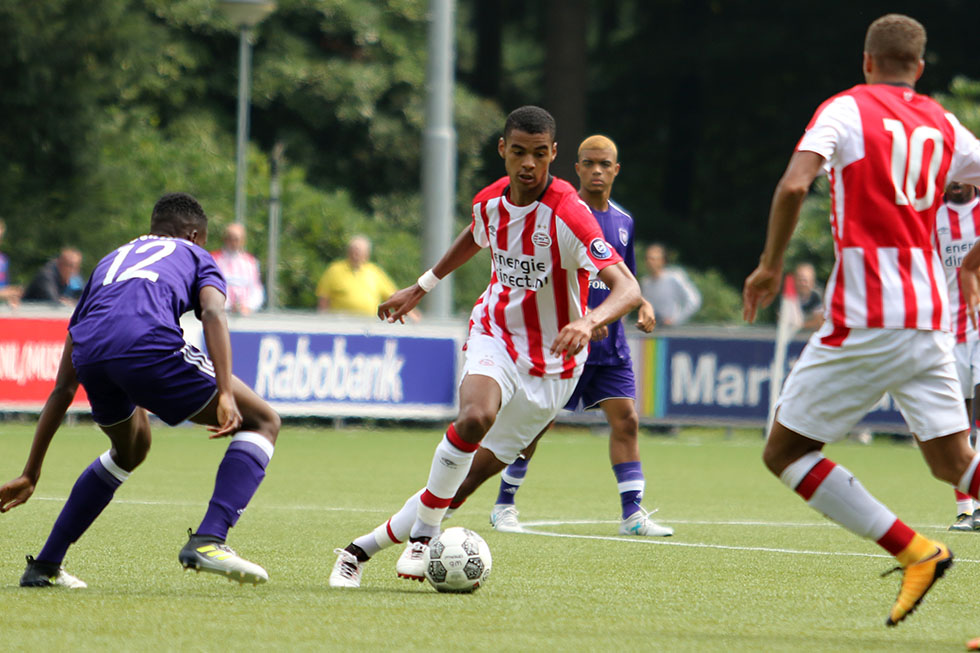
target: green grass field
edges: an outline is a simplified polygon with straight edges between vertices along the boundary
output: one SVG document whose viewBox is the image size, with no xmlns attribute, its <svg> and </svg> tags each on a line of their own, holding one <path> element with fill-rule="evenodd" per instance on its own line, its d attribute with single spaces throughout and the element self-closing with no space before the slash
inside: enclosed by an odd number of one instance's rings
<svg viewBox="0 0 980 653">
<path fill-rule="evenodd" d="M 54 440 L 35 498 L 0 518 L 1 651 L 537 650 L 954 651 L 980 632 L 974 596 L 980 575 L 980 534 L 944 532 L 954 513 L 952 490 L 931 478 L 915 448 L 881 439 L 870 446 L 845 443 L 828 448 L 829 456 L 850 468 L 878 498 L 926 535 L 944 538 L 957 555 L 957 563 L 912 617 L 892 630 L 883 625 L 900 577 L 878 578 L 894 563 L 877 547 L 829 524 L 762 469 L 758 431 L 737 433 L 727 439 L 721 431 L 689 428 L 676 437 L 642 436 L 648 508 L 659 507 L 658 519 L 676 528 L 673 538 L 644 540 L 617 536 L 618 500 L 603 438 L 583 430 L 560 430 L 543 439 L 518 500 L 524 522 L 540 522 L 534 534 L 498 534 L 486 522 L 497 484 L 487 483 L 448 523 L 480 531 L 493 551 L 493 573 L 486 586 L 473 595 L 441 595 L 426 585 L 396 579 L 393 566 L 401 548 L 383 551 L 367 566 L 360 590 L 335 590 L 326 586 L 337 548 L 381 522 L 424 482 L 438 430 L 284 429 L 265 483 L 229 538 L 229 545 L 270 571 L 270 583 L 258 587 L 237 585 L 217 576 L 182 571 L 175 559 L 189 528 L 200 522 L 224 446 L 196 428 L 156 428 L 154 448 L 96 523 L 69 552 L 65 567 L 90 585 L 85 591 L 20 589 L 17 585 L 26 554 L 36 554 L 78 473 L 107 447 L 107 440 L 90 424 L 63 429 Z M 18 475 L 30 444 L 31 424 L 0 423 L 0 478 Z"/>
</svg>

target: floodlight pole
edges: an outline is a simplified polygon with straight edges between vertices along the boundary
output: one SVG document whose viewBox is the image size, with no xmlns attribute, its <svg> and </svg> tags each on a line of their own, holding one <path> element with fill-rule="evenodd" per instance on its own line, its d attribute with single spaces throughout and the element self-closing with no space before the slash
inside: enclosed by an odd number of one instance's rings
<svg viewBox="0 0 980 653">
<path fill-rule="evenodd" d="M 239 74 L 237 120 L 236 157 L 235 208 L 235 222 L 244 225 L 246 218 L 246 156 L 249 125 L 250 84 L 251 70 L 251 27 L 243 23 L 240 27 L 239 42 Z"/>
<path fill-rule="evenodd" d="M 428 58 L 426 81 L 425 125 L 423 139 L 422 173 L 423 206 L 425 218 L 423 232 L 423 266 L 432 267 L 451 244 L 455 201 L 456 135 L 453 124 L 452 102 L 454 78 L 453 22 L 454 0 L 429 0 Z M 452 278 L 446 278 L 429 293 L 426 299 L 426 310 L 435 317 L 448 318 L 451 312 Z"/>
<path fill-rule="evenodd" d="M 251 64 L 252 28 L 262 21 L 276 8 L 276 0 L 218 0 L 218 7 L 239 31 L 239 70 L 236 151 L 235 218 L 235 222 L 244 225 L 246 217 L 246 161 L 249 119 Z"/>
</svg>

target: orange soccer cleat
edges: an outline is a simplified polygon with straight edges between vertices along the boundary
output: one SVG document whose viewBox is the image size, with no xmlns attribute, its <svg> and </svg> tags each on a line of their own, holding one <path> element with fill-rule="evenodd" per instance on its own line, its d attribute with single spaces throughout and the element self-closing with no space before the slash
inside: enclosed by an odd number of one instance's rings
<svg viewBox="0 0 980 653">
<path fill-rule="evenodd" d="M 947 569 L 952 565 L 954 556 L 944 543 L 933 541 L 936 548 L 934 553 L 916 562 L 903 567 L 897 567 L 887 572 L 883 576 L 898 570 L 903 571 L 903 579 L 897 599 L 891 609 L 886 622 L 886 626 L 894 626 L 914 611 L 936 581 L 943 576 Z"/>
</svg>

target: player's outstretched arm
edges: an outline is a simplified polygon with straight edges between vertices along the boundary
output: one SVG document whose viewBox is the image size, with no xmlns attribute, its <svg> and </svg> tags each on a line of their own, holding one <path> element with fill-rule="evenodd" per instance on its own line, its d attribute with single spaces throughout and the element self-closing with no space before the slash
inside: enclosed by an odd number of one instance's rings
<svg viewBox="0 0 980 653">
<path fill-rule="evenodd" d="M 604 301 L 580 318 L 564 326 L 549 349 L 553 355 L 563 354 L 567 359 L 573 357 L 587 345 L 595 329 L 606 325 L 618 319 L 640 305 L 643 299 L 637 281 L 623 262 L 603 268 L 597 275 L 610 289 L 610 293 Z"/>
<path fill-rule="evenodd" d="M 27 501 L 33 493 L 39 478 L 46 453 L 52 440 L 76 394 L 78 382 L 71 359 L 72 343 L 70 334 L 66 339 L 54 387 L 44 405 L 36 427 L 31 448 L 27 462 L 21 475 L 0 487 L 0 514 Z"/>
<path fill-rule="evenodd" d="M 206 427 L 212 432 L 211 439 L 231 435 L 241 427 L 242 416 L 234 398 L 232 387 L 232 362 L 230 338 L 224 306 L 225 300 L 224 294 L 213 286 L 205 286 L 200 290 L 201 321 L 208 354 L 214 366 L 218 397 L 217 412 L 218 424 Z"/>
<path fill-rule="evenodd" d="M 425 277 L 431 273 L 436 280 L 429 280 L 428 291 L 440 280 L 468 261 L 481 249 L 474 239 L 471 231 L 468 226 L 457 238 L 447 251 L 430 271 L 420 277 L 421 282 L 426 284 Z M 415 308 L 427 292 L 417 280 L 415 284 L 397 291 L 378 307 L 378 318 L 392 323 L 396 321 L 404 323 L 404 317 Z"/>
<path fill-rule="evenodd" d="M 824 158 L 815 152 L 799 151 L 793 154 L 787 167 L 775 190 L 770 210 L 766 241 L 758 266 L 747 278 L 743 287 L 743 318 L 748 322 L 753 322 L 760 307 L 768 306 L 776 297 L 780 287 L 785 250 L 795 229 L 801 207 L 810 186 L 824 164 Z"/>
</svg>

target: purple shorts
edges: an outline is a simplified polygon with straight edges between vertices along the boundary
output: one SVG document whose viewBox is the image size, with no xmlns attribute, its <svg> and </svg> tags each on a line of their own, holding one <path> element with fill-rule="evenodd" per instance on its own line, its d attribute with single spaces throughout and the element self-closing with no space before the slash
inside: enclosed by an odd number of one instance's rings
<svg viewBox="0 0 980 653">
<path fill-rule="evenodd" d="M 585 410 L 595 409 L 604 400 L 615 398 L 625 398 L 636 400 L 635 379 L 631 363 L 625 362 L 618 365 L 585 365 L 583 372 L 569 400 L 564 407 L 567 410 L 577 410 L 581 402 Z"/>
<path fill-rule="evenodd" d="M 111 426 L 124 421 L 132 415 L 137 405 L 155 414 L 169 425 L 176 425 L 195 415 L 211 401 L 217 390 L 212 363 L 206 355 L 189 344 L 182 349 L 169 353 L 150 353 L 136 357 L 75 364 L 76 373 L 88 396 L 94 421 L 101 426 Z"/>
</svg>

